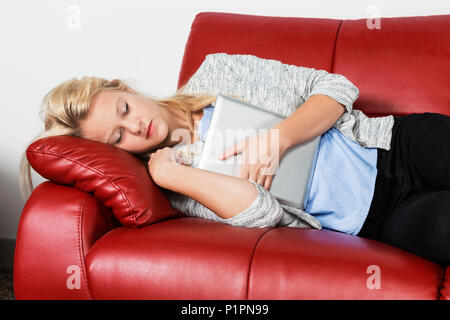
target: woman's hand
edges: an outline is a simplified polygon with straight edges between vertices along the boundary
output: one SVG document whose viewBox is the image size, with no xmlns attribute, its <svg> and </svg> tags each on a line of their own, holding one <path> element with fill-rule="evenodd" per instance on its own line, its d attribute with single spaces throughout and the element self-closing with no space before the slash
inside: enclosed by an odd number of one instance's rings
<svg viewBox="0 0 450 320">
<path fill-rule="evenodd" d="M 226 149 L 222 155 L 217 159 L 224 160 L 232 156 L 242 153 L 244 162 L 240 167 L 240 177 L 246 179 L 252 180 L 263 186 L 265 189 L 269 190 L 276 171 L 283 156 L 288 149 L 286 143 L 285 143 L 279 139 L 279 129 L 273 129 L 273 128 L 264 133 L 245 139 Z"/>
<path fill-rule="evenodd" d="M 169 147 L 165 147 L 155 151 L 155 152 L 150 154 L 150 158 L 148 162 L 148 169 L 151 176 L 157 185 L 160 180 L 164 178 L 165 170 L 171 165 L 176 164 L 173 149 Z"/>
</svg>

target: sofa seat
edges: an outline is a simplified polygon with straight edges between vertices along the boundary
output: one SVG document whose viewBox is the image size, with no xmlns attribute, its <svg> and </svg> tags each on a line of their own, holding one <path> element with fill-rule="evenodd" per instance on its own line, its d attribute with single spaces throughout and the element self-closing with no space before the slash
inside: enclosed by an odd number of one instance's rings
<svg viewBox="0 0 450 320">
<path fill-rule="evenodd" d="M 110 231 L 97 241 L 86 255 L 86 271 L 92 299 L 230 299 L 266 300 L 289 299 L 437 299 L 444 272 L 441 267 L 427 260 L 384 243 L 328 230 L 299 229 L 286 227 L 276 228 L 239 228 L 198 218 L 186 217 L 168 220 L 140 229 L 120 227 Z M 374 268 L 370 266 L 377 266 L 379 273 L 378 286 L 373 285 Z"/>
</svg>

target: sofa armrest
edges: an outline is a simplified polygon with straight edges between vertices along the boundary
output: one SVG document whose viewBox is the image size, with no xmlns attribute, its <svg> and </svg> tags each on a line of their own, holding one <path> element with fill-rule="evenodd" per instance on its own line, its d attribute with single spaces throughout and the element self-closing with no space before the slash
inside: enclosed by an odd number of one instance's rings
<svg viewBox="0 0 450 320">
<path fill-rule="evenodd" d="M 87 253 L 97 240 L 109 231 L 120 225 L 114 218 L 110 210 L 106 207 L 93 195 L 68 186 L 60 185 L 50 181 L 46 181 L 35 188 L 25 205 L 23 209 L 19 224 L 16 241 L 14 264 L 14 289 L 16 299 L 92 299 L 89 289 L 87 280 L 84 260 Z"/>
</svg>

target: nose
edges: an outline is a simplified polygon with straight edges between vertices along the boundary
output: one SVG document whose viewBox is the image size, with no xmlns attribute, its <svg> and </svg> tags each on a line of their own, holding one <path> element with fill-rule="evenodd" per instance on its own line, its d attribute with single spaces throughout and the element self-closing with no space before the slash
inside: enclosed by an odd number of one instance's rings
<svg viewBox="0 0 450 320">
<path fill-rule="evenodd" d="M 139 121 L 132 121 L 127 123 L 126 126 L 132 134 L 139 136 L 142 135 L 146 136 L 146 129 L 145 124 L 143 121 L 137 120 Z"/>
</svg>

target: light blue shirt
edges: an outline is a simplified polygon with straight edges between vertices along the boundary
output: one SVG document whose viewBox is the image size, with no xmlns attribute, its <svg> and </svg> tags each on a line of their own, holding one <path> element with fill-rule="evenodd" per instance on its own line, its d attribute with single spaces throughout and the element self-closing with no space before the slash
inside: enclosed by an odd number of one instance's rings
<svg viewBox="0 0 450 320">
<path fill-rule="evenodd" d="M 347 138 L 336 128 L 331 128 L 321 136 L 316 164 L 310 190 L 307 199 L 305 211 L 318 219 L 324 228 L 355 235 L 358 234 L 367 216 L 373 196 L 377 171 L 377 148 L 364 148 L 357 143 Z M 198 130 L 200 139 L 204 142 L 214 110 L 214 106 L 210 105 L 203 109 L 203 115 L 199 123 Z"/>
<path fill-rule="evenodd" d="M 317 218 L 325 228 L 350 234 L 357 235 L 361 229 L 369 211 L 374 191 L 377 172 L 377 148 L 364 148 L 357 143 L 347 138 L 336 128 L 331 128 L 321 136 L 318 156 L 310 191 L 308 195 L 305 211 Z"/>
<path fill-rule="evenodd" d="M 214 110 L 214 106 L 210 105 L 208 106 L 203 108 L 203 115 L 198 125 L 198 131 L 199 137 L 201 141 L 205 142 L 210 123 Z"/>
</svg>

